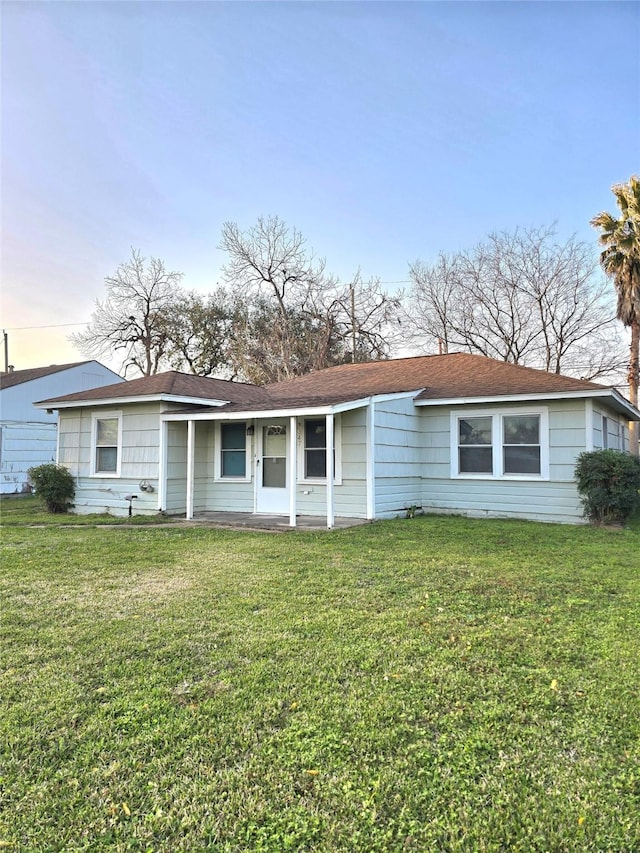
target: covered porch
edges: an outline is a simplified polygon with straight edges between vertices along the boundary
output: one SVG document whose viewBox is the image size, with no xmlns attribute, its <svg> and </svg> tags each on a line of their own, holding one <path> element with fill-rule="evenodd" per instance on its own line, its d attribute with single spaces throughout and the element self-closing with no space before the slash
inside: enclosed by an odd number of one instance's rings
<svg viewBox="0 0 640 853">
<path fill-rule="evenodd" d="M 373 459 L 373 401 L 368 398 L 336 405 L 273 410 L 231 409 L 166 413 L 161 416 L 160 435 L 159 508 L 170 513 L 184 511 L 186 519 L 254 529 L 276 529 L 299 527 L 305 529 L 348 527 L 374 518 Z M 344 461 L 352 477 L 347 489 L 343 488 L 343 422 L 348 415 L 350 433 L 349 458 Z M 358 459 L 352 458 L 355 447 Z"/>
</svg>

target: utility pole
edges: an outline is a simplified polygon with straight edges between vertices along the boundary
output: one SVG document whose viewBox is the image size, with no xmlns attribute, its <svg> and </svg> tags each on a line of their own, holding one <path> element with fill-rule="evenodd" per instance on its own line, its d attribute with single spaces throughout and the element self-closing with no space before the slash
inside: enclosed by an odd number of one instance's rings
<svg viewBox="0 0 640 853">
<path fill-rule="evenodd" d="M 9 363 L 8 340 L 8 332 L 5 330 L 3 330 L 4 346 L 4 359 L 5 363 L 4 372 L 9 373 Z"/>
<path fill-rule="evenodd" d="M 355 282 L 352 282 L 350 286 L 351 306 L 352 343 L 352 363 L 356 363 L 356 331 L 355 308 Z"/>
</svg>

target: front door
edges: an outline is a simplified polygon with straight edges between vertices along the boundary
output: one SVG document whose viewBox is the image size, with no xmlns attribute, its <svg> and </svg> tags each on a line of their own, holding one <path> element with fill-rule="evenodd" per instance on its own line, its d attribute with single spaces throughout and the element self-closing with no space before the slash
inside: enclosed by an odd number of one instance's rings
<svg viewBox="0 0 640 853">
<path fill-rule="evenodd" d="M 256 480 L 257 486 L 256 507 L 257 513 L 280 514 L 287 514 L 289 510 L 288 479 L 289 475 L 289 467 L 287 457 L 288 439 L 286 422 L 274 422 L 262 426 L 259 433 L 259 444 L 256 463 Z"/>
</svg>

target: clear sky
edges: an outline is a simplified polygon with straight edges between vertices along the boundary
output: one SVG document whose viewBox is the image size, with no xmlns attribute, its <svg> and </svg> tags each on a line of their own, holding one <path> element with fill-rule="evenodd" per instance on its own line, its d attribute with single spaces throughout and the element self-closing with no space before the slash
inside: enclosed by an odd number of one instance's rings
<svg viewBox="0 0 640 853">
<path fill-rule="evenodd" d="M 1 326 L 9 331 L 9 360 L 17 369 L 82 359 L 65 338 L 90 318 L 95 299 L 104 297 L 104 278 L 129 257 L 131 246 L 163 260 L 169 269 L 185 272 L 184 287 L 205 291 L 217 285 L 224 257 L 217 247 L 224 220 L 249 228 L 260 215 L 275 214 L 300 230 L 330 270 L 347 281 L 356 270 L 392 283 L 408 279 L 408 262 L 471 247 L 492 231 L 557 223 L 558 235 L 597 242 L 588 220 L 601 209 L 616 210 L 610 187 L 640 171 L 640 2 L 188 2 L 2 2 L 2 6 L 2 256 Z"/>
</svg>

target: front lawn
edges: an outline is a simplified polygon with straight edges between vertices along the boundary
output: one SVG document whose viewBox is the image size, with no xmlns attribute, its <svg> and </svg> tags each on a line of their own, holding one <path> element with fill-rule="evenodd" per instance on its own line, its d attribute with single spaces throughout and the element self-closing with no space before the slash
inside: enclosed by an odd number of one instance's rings
<svg viewBox="0 0 640 853">
<path fill-rule="evenodd" d="M 179 525 L 124 527 L 7 524 L 2 531 L 0 731 L 2 738 L 0 847 L 17 851 L 385 851 L 577 851 L 640 851 L 639 657 L 640 639 L 640 532 L 425 516 L 330 532 L 253 533 Z"/>
</svg>

